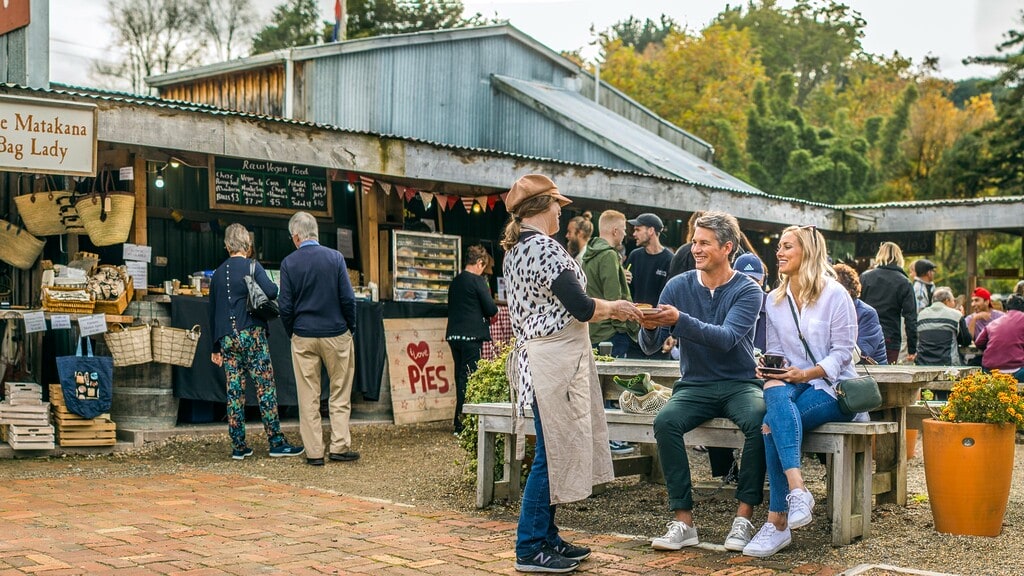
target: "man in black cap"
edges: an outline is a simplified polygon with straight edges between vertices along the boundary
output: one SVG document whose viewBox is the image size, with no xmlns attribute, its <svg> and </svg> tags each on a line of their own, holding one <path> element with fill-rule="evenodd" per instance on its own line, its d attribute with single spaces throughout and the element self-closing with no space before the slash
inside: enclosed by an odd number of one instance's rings
<svg viewBox="0 0 1024 576">
<path fill-rule="evenodd" d="M 915 276 L 913 287 L 918 312 L 932 304 L 932 296 L 935 289 L 934 280 L 936 265 L 928 259 L 919 259 L 913 263 L 913 269 Z"/>
<path fill-rule="evenodd" d="M 630 285 L 630 293 L 635 303 L 644 303 L 656 307 L 668 278 L 668 273 L 674 253 L 660 244 L 660 234 L 664 227 L 662 220 L 656 215 L 651 213 L 644 213 L 626 222 L 634 227 L 632 234 L 637 246 L 628 256 L 624 265 Z M 674 343 L 669 341 L 663 352 L 645 357 L 660 359 L 671 359 L 667 352 Z M 639 346 L 635 346 L 626 355 L 644 357 L 639 350 Z"/>
</svg>

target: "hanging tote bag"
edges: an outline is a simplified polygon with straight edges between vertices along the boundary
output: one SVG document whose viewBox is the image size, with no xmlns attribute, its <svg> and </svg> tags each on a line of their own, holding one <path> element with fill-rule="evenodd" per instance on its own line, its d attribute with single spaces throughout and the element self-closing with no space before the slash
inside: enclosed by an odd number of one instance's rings
<svg viewBox="0 0 1024 576">
<path fill-rule="evenodd" d="M 279 316 L 279 307 L 276 300 L 271 300 L 255 280 L 255 260 L 250 262 L 250 274 L 244 277 L 248 292 L 247 303 L 247 308 L 250 314 L 254 317 L 264 321 L 269 321 Z"/>
<path fill-rule="evenodd" d="M 113 364 L 118 367 L 128 366 L 153 362 L 151 328 L 149 324 L 144 323 L 138 326 L 132 326 L 126 327 L 122 324 L 116 324 L 110 327 L 109 331 L 104 334 L 104 338 L 113 358 Z"/>
<path fill-rule="evenodd" d="M 102 184 L 99 191 L 94 191 L 81 197 L 75 201 L 74 208 L 92 243 L 97 246 L 106 246 L 123 243 L 127 241 L 133 220 L 135 203 L 135 195 L 115 190 L 112 173 L 108 170 L 104 170 Z"/>
<path fill-rule="evenodd" d="M 4 220 L 0 220 L 0 259 L 17 268 L 25 270 L 30 269 L 42 253 L 45 241 L 41 240 L 19 227 Z"/>
<path fill-rule="evenodd" d="M 46 178 L 47 191 L 34 192 L 18 196 L 14 199 L 26 230 L 36 236 L 63 235 L 67 230 L 62 216 L 61 205 L 69 201 L 72 193 L 65 191 L 55 191 L 51 189 L 50 179 Z"/>
<path fill-rule="evenodd" d="M 83 357 L 81 337 L 78 341 L 75 356 L 56 357 L 57 366 L 64 402 L 68 410 L 86 419 L 91 419 L 110 411 L 112 396 L 113 362 L 112 357 L 93 356 L 91 340 L 86 336 L 87 354 Z"/>
<path fill-rule="evenodd" d="M 201 327 L 197 324 L 190 330 L 159 325 L 159 321 L 154 323 L 152 330 L 152 356 L 154 362 L 165 363 L 185 367 L 192 367 L 198 343 L 201 336 Z"/>
</svg>

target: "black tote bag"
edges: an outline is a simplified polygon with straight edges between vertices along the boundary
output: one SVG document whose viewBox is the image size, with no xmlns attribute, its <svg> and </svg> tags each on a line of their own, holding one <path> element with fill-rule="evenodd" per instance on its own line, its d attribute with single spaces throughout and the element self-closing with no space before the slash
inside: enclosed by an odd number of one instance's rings
<svg viewBox="0 0 1024 576">
<path fill-rule="evenodd" d="M 94 356 L 90 339 L 86 336 L 87 354 L 83 357 L 82 352 L 81 337 L 77 342 L 76 355 L 56 357 L 57 366 L 64 402 L 68 410 L 84 418 L 91 419 L 110 411 L 112 398 L 113 357 Z"/>
</svg>

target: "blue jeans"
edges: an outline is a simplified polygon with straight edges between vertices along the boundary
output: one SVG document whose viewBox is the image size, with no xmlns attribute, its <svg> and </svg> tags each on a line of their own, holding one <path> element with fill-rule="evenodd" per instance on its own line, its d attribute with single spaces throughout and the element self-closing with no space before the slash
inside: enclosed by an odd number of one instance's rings
<svg viewBox="0 0 1024 576">
<path fill-rule="evenodd" d="M 766 407 L 764 422 L 771 431 L 764 436 L 770 491 L 769 512 L 788 512 L 787 496 L 789 492 L 789 485 L 784 470 L 800 467 L 802 437 L 804 430 L 810 431 L 827 422 L 851 422 L 854 416 L 842 413 L 837 400 L 823 390 L 817 390 L 812 385 L 804 383 L 764 388 L 764 399 Z"/>
<path fill-rule="evenodd" d="M 536 432 L 536 441 L 533 462 L 524 488 L 518 525 L 515 550 L 517 557 L 530 557 L 537 553 L 546 542 L 550 547 L 563 543 L 554 520 L 556 507 L 550 503 L 550 490 L 545 446 L 538 406 L 534 404 L 533 409 Z M 511 473 L 519 473 L 514 469 Z"/>
</svg>

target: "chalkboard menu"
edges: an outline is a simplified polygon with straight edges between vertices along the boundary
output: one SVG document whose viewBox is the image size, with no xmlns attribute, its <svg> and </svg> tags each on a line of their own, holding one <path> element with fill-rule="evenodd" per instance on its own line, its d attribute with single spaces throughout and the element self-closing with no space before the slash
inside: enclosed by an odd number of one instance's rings
<svg viewBox="0 0 1024 576">
<path fill-rule="evenodd" d="M 325 168 L 257 160 L 215 157 L 212 161 L 210 191 L 210 204 L 212 209 L 238 210 L 290 214 L 302 210 L 317 216 L 332 217 L 331 187 Z"/>
</svg>

